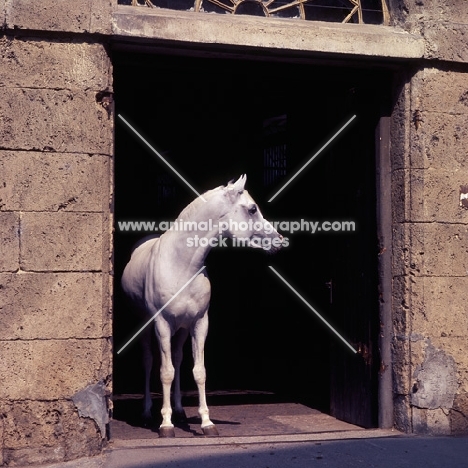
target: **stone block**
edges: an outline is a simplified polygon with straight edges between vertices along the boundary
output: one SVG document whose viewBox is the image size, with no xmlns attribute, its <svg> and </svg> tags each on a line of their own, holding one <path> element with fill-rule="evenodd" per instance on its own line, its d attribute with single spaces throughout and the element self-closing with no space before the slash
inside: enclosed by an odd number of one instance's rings
<svg viewBox="0 0 468 468">
<path fill-rule="evenodd" d="M 433 340 L 439 337 L 447 337 L 451 339 L 458 337 L 466 337 L 468 333 L 468 312 L 466 308 L 466 292 L 468 288 L 468 277 L 413 277 L 411 292 L 411 321 L 413 333 L 419 333 L 429 337 Z"/>
<path fill-rule="evenodd" d="M 0 210 L 21 211 L 86 211 L 97 212 L 109 209 L 110 200 L 110 190 L 109 160 L 107 156 L 70 153 L 48 153 L 15 151 L 0 151 Z"/>
<path fill-rule="evenodd" d="M 455 23 L 461 23 L 468 24 L 468 4 L 465 2 L 460 3 L 458 0 L 446 0 L 442 3 L 435 0 L 432 0 L 438 8 L 443 8 L 446 19 Z"/>
<path fill-rule="evenodd" d="M 452 408 L 458 385 L 455 360 L 452 356 L 441 349 L 434 348 L 428 340 L 424 360 L 419 366 L 415 366 L 413 376 L 415 382 L 412 387 L 411 404 L 419 408 L 424 408 L 434 410 L 441 408 L 447 410 Z"/>
<path fill-rule="evenodd" d="M 392 226 L 392 273 L 394 277 L 407 275 L 410 267 L 411 245 L 411 224 L 407 223 L 399 223 Z"/>
<path fill-rule="evenodd" d="M 0 69 L 0 87 L 37 88 L 102 91 L 111 88 L 111 68 L 110 59 L 103 44 L 81 42 L 75 41 L 62 41 L 47 39 L 18 37 L 13 39 L 5 37 L 0 40 L 0 55 L 3 59 L 3 65 Z"/>
<path fill-rule="evenodd" d="M 0 212 L 0 271 L 16 271 L 19 267 L 19 214 L 11 212 Z M 0 194 L 0 210 L 3 205 L 3 201 Z"/>
<path fill-rule="evenodd" d="M 396 429 L 405 433 L 410 433 L 412 430 L 411 412 L 411 408 L 409 404 L 409 400 L 408 396 L 402 395 L 396 395 L 394 399 L 394 424 Z"/>
<path fill-rule="evenodd" d="M 5 8 L 6 0 L 0 0 L 0 30 L 3 30 L 5 26 Z M 0 453 L 0 458 L 1 456 L 1 451 Z"/>
<path fill-rule="evenodd" d="M 453 70 L 447 71 L 437 68 L 431 68 L 427 67 L 414 76 L 413 81 L 413 110 L 418 109 L 423 112 L 443 113 L 452 115 L 468 113 L 468 73 L 464 72 L 458 72 Z"/>
<path fill-rule="evenodd" d="M 412 383 L 411 377 L 410 342 L 409 338 L 404 336 L 395 336 L 392 343 L 393 367 L 392 365 L 393 377 L 393 390 L 396 395 L 409 395 Z"/>
<path fill-rule="evenodd" d="M 50 401 L 22 401 L 11 402 L 2 406 L 5 417 L 5 425 L 3 442 L 6 454 L 5 461 L 12 466 L 40 465 L 44 463 L 61 462 L 68 459 L 79 458 L 98 454 L 102 446 L 102 441 L 93 420 L 88 418 L 80 418 L 72 402 L 64 400 Z"/>
<path fill-rule="evenodd" d="M 466 37 L 468 34 L 468 24 L 461 24 L 458 18 L 455 22 L 445 21 L 436 21 L 429 19 L 424 22 L 424 29 L 423 33 L 426 40 L 426 47 L 425 58 L 464 63 L 468 62 L 468 51 L 466 47 Z M 466 5 L 463 1 L 460 5 Z"/>
<path fill-rule="evenodd" d="M 442 350 L 455 361 L 457 372 L 459 387 L 459 392 L 468 392 L 468 358 L 467 360 L 468 353 L 468 344 L 466 338 L 466 334 L 464 335 L 460 334 L 452 337 L 437 336 L 430 340 L 434 347 Z"/>
<path fill-rule="evenodd" d="M 38 0 L 33 4 L 27 0 L 11 0 L 7 3 L 6 14 L 6 25 L 8 29 L 20 29 L 46 31 L 57 31 L 81 33 L 89 33 L 91 28 L 91 14 L 92 0 L 77 0 L 72 2 L 51 0 Z"/>
<path fill-rule="evenodd" d="M 410 313 L 411 299 L 411 283 L 412 279 L 408 276 L 400 276 L 394 278 L 392 283 L 393 317 L 393 327 L 395 335 L 401 337 L 410 335 L 411 330 L 411 317 Z"/>
<path fill-rule="evenodd" d="M 136 8 L 129 6 L 121 6 L 113 13 L 113 33 L 117 36 L 156 40 L 167 42 L 178 41 L 196 44 L 212 44 L 269 49 L 279 49 L 285 51 L 305 51 L 349 56 L 410 59 L 422 58 L 424 54 L 424 42 L 420 36 L 410 34 L 395 28 L 369 24 L 357 28 L 352 24 L 344 24 L 314 21 L 293 21 L 277 18 L 273 22 L 268 18 L 250 15 L 224 15 L 220 14 L 198 15 L 192 12 L 159 8 L 154 9 Z"/>
<path fill-rule="evenodd" d="M 451 434 L 468 434 L 468 393 L 464 393 L 459 395 L 456 395 L 454 403 L 453 408 L 450 414 L 451 422 Z"/>
<path fill-rule="evenodd" d="M 468 272 L 468 225 L 460 224 L 430 223 L 416 223 L 409 226 L 411 240 L 406 247 L 411 251 L 409 267 L 413 274 L 424 276 L 466 276 Z"/>
<path fill-rule="evenodd" d="M 437 435 L 450 435 L 450 418 L 448 413 L 442 409 L 435 409 L 431 410 L 414 407 L 412 408 L 413 420 L 413 431 L 418 434 Z"/>
<path fill-rule="evenodd" d="M 48 151 L 61 152 L 112 154 L 113 134 L 113 121 L 107 107 L 100 100 L 97 92 L 87 91 L 76 92 L 68 90 L 0 88 L 0 144 L 3 149 Z"/>
<path fill-rule="evenodd" d="M 395 83 L 395 88 L 394 92 L 396 97 L 395 102 L 391 116 L 390 135 L 390 142 L 391 140 L 390 151 L 392 169 L 395 170 L 409 167 L 409 140 L 410 128 L 408 124 L 410 118 L 411 84 L 406 82 L 407 81 L 402 79 Z"/>
<path fill-rule="evenodd" d="M 397 169 L 392 172 L 391 183 L 392 207 L 392 218 L 394 223 L 402 223 L 411 220 L 411 199 L 408 195 L 409 191 L 411 188 L 410 171 L 407 169 Z"/>
<path fill-rule="evenodd" d="M 46 213 L 31 212 L 22 214 L 21 225 L 21 269 L 29 271 L 101 271 L 103 262 L 103 251 L 102 238 L 103 224 L 102 215 L 97 213 L 76 213 L 68 212 Z"/>
<path fill-rule="evenodd" d="M 468 149 L 466 143 L 468 136 L 468 111 L 467 113 L 451 115 L 447 114 L 429 113 L 424 116 L 424 129 L 424 154 L 423 167 L 431 167 L 435 169 L 444 169 L 454 171 L 463 171 L 466 173 L 468 166 Z"/>
<path fill-rule="evenodd" d="M 0 399 L 11 400 L 50 400 L 68 398 L 91 383 L 107 378 L 108 366 L 103 366 L 103 354 L 110 351 L 104 339 L 70 339 L 68 340 L 38 340 L 24 341 L 20 340 L 0 341 L 0 373 L 4 378 L 0 387 Z"/>
<path fill-rule="evenodd" d="M 91 19 L 91 26 L 90 28 L 92 33 L 105 34 L 109 35 L 112 34 L 112 12 L 116 9 L 117 5 L 117 0 L 92 0 Z"/>
<path fill-rule="evenodd" d="M 22 273 L 15 274 L 3 273 L 0 277 L 0 287 L 1 291 L 0 300 L 0 340 L 15 340 L 85 338 L 98 338 L 102 336 L 103 319 L 102 286 L 103 280 L 101 274 L 95 273 Z"/>
<path fill-rule="evenodd" d="M 468 207 L 461 205 L 461 194 L 465 191 L 461 189 L 468 186 L 468 173 L 460 170 L 453 171 L 451 170 L 429 168 L 424 170 L 416 169 L 411 169 L 410 176 L 409 186 L 405 192 L 410 200 L 411 211 L 408 217 L 409 221 L 430 222 L 464 223 L 468 225 Z M 411 196 L 407 195 L 411 192 Z"/>
<path fill-rule="evenodd" d="M 0 466 L 2 466 L 5 464 L 4 455 L 3 457 L 4 451 L 4 424 L 5 414 L 0 415 L 0 442 L 1 440 L 0 447 Z M 2 409 L 4 405 L 0 402 Z"/>
</svg>

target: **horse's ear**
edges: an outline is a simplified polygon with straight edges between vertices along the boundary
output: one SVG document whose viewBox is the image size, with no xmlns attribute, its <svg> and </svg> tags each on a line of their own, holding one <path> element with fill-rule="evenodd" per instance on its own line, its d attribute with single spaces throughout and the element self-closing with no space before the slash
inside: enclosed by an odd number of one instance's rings
<svg viewBox="0 0 468 468">
<path fill-rule="evenodd" d="M 235 192 L 241 193 L 245 190 L 244 189 L 247 177 L 246 174 L 242 174 L 237 181 L 233 182 L 233 180 L 231 180 L 228 184 L 227 188 L 230 190 L 237 191 Z"/>
</svg>

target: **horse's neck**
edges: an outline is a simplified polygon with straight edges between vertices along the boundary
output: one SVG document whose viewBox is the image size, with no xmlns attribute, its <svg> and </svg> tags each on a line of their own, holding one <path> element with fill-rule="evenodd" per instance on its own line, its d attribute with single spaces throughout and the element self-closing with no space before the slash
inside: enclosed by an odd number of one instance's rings
<svg viewBox="0 0 468 468">
<path fill-rule="evenodd" d="M 211 200 L 204 202 L 197 200 L 196 206 L 187 207 L 178 217 L 174 224 L 173 229 L 165 232 L 161 238 L 161 254 L 178 268 L 186 268 L 188 272 L 194 273 L 200 269 L 204 264 L 205 259 L 212 247 L 208 241 L 219 236 L 217 224 L 220 216 L 216 211 L 209 210 L 214 206 Z M 194 230 L 183 228 L 189 226 L 194 226 L 193 222 L 198 227 Z M 210 227 L 209 221 L 211 220 L 211 229 L 205 229 L 205 226 Z"/>
</svg>

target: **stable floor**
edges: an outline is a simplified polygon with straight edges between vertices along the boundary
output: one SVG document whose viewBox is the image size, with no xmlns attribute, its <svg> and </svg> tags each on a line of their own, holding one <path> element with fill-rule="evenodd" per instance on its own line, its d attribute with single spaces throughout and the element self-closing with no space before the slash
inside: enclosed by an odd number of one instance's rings
<svg viewBox="0 0 468 468">
<path fill-rule="evenodd" d="M 355 431 L 362 428 L 336 419 L 331 416 L 303 404 L 284 400 L 272 393 L 243 391 L 235 392 L 212 392 L 207 396 L 210 409 L 210 418 L 216 425 L 221 437 L 242 437 L 280 435 L 325 433 L 334 432 Z M 113 440 L 149 439 L 158 438 L 158 430 L 159 420 L 155 418 L 154 427 L 142 427 L 140 416 L 142 405 L 142 395 L 114 395 L 114 416 L 111 426 L 111 436 Z M 200 420 L 197 413 L 196 394 L 186 394 L 184 398 L 186 402 L 185 407 L 187 418 L 186 423 L 176 423 L 176 438 L 182 438 L 203 437 L 200 427 Z M 156 416 L 161 406 L 161 398 L 159 394 L 153 394 L 154 412 Z"/>
</svg>

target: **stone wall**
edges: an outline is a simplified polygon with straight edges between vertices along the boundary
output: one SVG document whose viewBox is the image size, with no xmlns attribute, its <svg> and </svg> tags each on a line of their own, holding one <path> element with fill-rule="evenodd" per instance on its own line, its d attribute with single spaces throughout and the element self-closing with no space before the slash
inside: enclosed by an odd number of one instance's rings
<svg viewBox="0 0 468 468">
<path fill-rule="evenodd" d="M 111 282 L 113 126 L 111 49 L 114 0 L 0 0 L 0 460 L 0 464 L 16 465 L 68 460 L 101 452 L 106 440 L 108 397 L 111 392 Z M 424 40 L 424 57 L 410 60 L 409 45 L 384 53 L 388 60 L 404 59 L 396 82 L 391 134 L 393 229 L 393 360 L 396 427 L 410 433 L 468 433 L 468 312 L 465 298 L 468 284 L 468 204 L 459 198 L 468 191 L 468 78 L 466 38 L 468 34 L 468 5 L 457 0 L 390 0 L 394 23 Z M 359 57 L 360 51 L 336 40 L 336 50 L 305 50 L 311 54 Z M 169 41 L 199 41 L 191 30 L 173 27 Z M 273 42 L 264 27 L 261 39 L 272 49 L 282 47 L 281 27 L 276 24 Z M 97 412 L 88 412 L 85 401 L 97 397 Z M 387 32 L 389 38 L 397 37 L 408 41 L 398 32 Z M 317 25 L 319 31 L 333 31 L 333 27 Z M 312 48 L 330 40 L 310 41 Z M 371 37 L 378 37 L 378 27 L 373 27 Z M 251 26 L 261 20 L 246 20 Z M 342 34 L 355 26 L 347 25 Z"/>
<path fill-rule="evenodd" d="M 393 276 L 394 324 L 395 328 L 394 359 L 395 427 L 408 432 L 438 434 L 468 433 L 468 310 L 466 296 L 468 285 L 468 210 L 460 195 L 468 190 L 468 76 L 466 38 L 468 34 L 468 3 L 455 1 L 439 2 L 431 1 L 394 1 L 395 17 L 401 26 L 425 38 L 425 60 L 400 77 L 394 111 L 391 143 L 393 167 L 393 233 L 394 237 Z"/>
<path fill-rule="evenodd" d="M 0 5 L 2 33 L 0 37 L 0 410 L 0 462 L 10 465 L 36 464 L 48 461 L 60 461 L 99 453 L 106 439 L 105 426 L 108 416 L 106 400 L 111 391 L 111 205 L 113 133 L 111 62 L 103 34 L 110 30 L 110 2 L 85 0 L 70 2 L 1 0 Z M 75 395 L 97 382 L 102 383 L 97 397 L 101 406 L 100 414 L 87 414 Z"/>
</svg>

